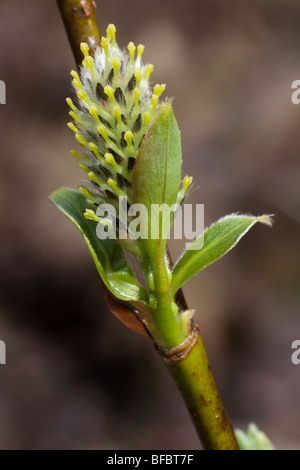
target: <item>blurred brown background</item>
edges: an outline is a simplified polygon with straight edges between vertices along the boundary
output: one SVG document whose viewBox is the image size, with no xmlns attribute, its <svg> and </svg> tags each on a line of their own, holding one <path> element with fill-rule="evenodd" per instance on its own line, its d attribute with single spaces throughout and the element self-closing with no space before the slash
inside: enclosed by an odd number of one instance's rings
<svg viewBox="0 0 300 470">
<path fill-rule="evenodd" d="M 144 42 L 146 60 L 155 64 L 154 81 L 167 84 L 167 96 L 175 96 L 174 107 L 182 133 L 185 173 L 194 175 L 195 187 L 189 202 L 205 203 L 205 225 L 224 215 L 236 211 L 277 214 L 274 228 L 256 227 L 233 252 L 191 281 L 184 289 L 189 305 L 197 309 L 196 318 L 200 325 L 218 383 L 235 426 L 245 428 L 251 420 L 268 433 L 279 449 L 300 449 L 300 366 L 291 365 L 291 341 L 300 338 L 299 285 L 299 201 L 300 107 L 291 104 L 291 83 L 300 77 L 300 4 L 298 0 L 226 0 L 196 0 L 102 1 L 97 6 L 103 32 L 110 21 L 116 24 L 119 44 Z M 55 0 L 0 1 L 0 77 L 7 85 L 7 104 L 0 106 L 0 338 L 7 344 L 7 366 L 0 366 L 0 449 L 191 449 L 199 447 L 198 440 L 176 389 L 148 340 L 128 330 L 109 313 L 104 305 L 98 276 L 85 244 L 73 225 L 52 205 L 47 195 L 60 186 L 77 187 L 84 177 L 68 150 L 75 147 L 72 133 L 67 128 L 68 117 L 65 99 L 71 92 L 69 71 L 74 65 Z M 174 256 L 180 253 L 182 246 L 171 244 Z"/>
</svg>

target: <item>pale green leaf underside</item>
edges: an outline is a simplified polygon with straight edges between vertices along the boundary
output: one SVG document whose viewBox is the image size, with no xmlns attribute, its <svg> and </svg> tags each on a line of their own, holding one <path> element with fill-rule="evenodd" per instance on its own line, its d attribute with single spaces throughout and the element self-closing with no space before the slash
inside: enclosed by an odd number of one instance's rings
<svg viewBox="0 0 300 470">
<path fill-rule="evenodd" d="M 174 295 L 181 286 L 200 271 L 216 261 L 230 251 L 249 230 L 258 222 L 271 225 L 271 220 L 269 216 L 254 217 L 250 216 L 234 214 L 221 219 L 205 231 L 200 237 L 204 237 L 201 249 L 195 249 L 199 243 L 199 238 L 192 243 L 189 250 L 187 250 L 179 260 L 173 270 L 173 278 L 171 286 Z"/>
<path fill-rule="evenodd" d="M 79 192 L 69 189 L 59 189 L 52 193 L 51 198 L 54 203 L 75 225 L 81 233 L 90 251 L 100 276 L 102 280 L 110 291 L 118 298 L 122 300 L 141 300 L 145 299 L 145 292 L 138 284 L 132 271 L 117 240 L 108 239 L 104 240 L 99 240 L 96 234 L 96 222 L 88 220 L 84 217 L 84 213 L 88 205 L 84 196 Z"/>
<path fill-rule="evenodd" d="M 239 429 L 235 430 L 235 434 L 239 445 L 241 450 L 248 451 L 271 451 L 275 449 L 272 443 L 268 437 L 263 432 L 259 430 L 255 424 L 250 424 L 247 433 L 245 433 Z"/>
</svg>

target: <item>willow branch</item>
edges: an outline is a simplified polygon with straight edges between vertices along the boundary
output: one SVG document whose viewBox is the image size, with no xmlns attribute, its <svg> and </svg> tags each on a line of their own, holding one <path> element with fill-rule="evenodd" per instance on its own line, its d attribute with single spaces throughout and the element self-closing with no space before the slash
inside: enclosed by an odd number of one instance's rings
<svg viewBox="0 0 300 470">
<path fill-rule="evenodd" d="M 74 56 L 77 66 L 81 64 L 83 57 L 80 47 L 80 42 L 85 42 L 89 44 L 91 50 L 93 50 L 100 45 L 101 36 L 98 25 L 96 13 L 96 4 L 94 0 L 57 0 L 58 7 L 59 7 L 68 37 Z"/>
</svg>

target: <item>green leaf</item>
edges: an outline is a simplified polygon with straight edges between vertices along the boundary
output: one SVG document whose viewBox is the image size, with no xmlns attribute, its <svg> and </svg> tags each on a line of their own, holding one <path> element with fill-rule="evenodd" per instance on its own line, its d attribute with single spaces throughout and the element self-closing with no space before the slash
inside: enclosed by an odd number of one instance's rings
<svg viewBox="0 0 300 470">
<path fill-rule="evenodd" d="M 221 219 L 209 228 L 192 243 L 187 251 L 183 255 L 174 268 L 173 273 L 173 279 L 171 285 L 172 290 L 174 294 L 186 282 L 204 268 L 213 263 L 223 256 L 229 251 L 234 248 L 241 238 L 258 222 L 264 223 L 271 226 L 271 220 L 269 216 L 254 217 L 250 216 L 232 214 Z"/>
<path fill-rule="evenodd" d="M 89 207 L 85 197 L 80 193 L 70 189 L 59 189 L 52 193 L 51 198 L 55 205 L 74 223 L 81 233 L 90 251 L 100 276 L 102 280 L 113 295 L 122 300 L 128 301 L 131 300 L 146 300 L 145 291 L 139 286 L 131 269 L 117 240 L 108 239 L 102 240 L 98 239 L 96 232 L 97 223 L 86 219 L 84 216 L 85 209 Z"/>
<path fill-rule="evenodd" d="M 266 435 L 261 431 L 260 431 L 256 425 L 252 423 L 248 428 L 247 434 L 242 431 L 238 429 L 235 432 L 236 437 L 241 450 L 245 450 L 250 451 L 254 450 L 259 451 L 270 451 L 275 450 L 274 446 Z"/>
<path fill-rule="evenodd" d="M 164 207 L 171 208 L 176 202 L 180 186 L 182 161 L 181 150 L 180 132 L 170 103 L 166 103 L 160 110 L 156 119 L 150 128 L 141 146 L 133 171 L 133 198 L 135 204 L 143 204 L 147 211 L 141 215 L 141 223 L 148 229 L 146 234 L 147 238 L 142 241 L 148 254 L 153 261 L 158 255 L 158 244 L 162 250 L 165 250 L 168 233 L 170 229 L 171 219 L 170 215 L 165 217 L 166 223 L 163 227 L 162 222 L 154 205 L 158 205 L 156 209 L 163 204 L 168 205 Z M 160 223 L 155 223 L 156 219 Z"/>
</svg>

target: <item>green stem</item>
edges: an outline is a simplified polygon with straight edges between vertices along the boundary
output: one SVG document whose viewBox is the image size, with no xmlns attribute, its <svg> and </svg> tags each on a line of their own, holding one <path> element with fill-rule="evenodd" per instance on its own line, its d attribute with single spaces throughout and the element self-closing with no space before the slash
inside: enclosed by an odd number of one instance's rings
<svg viewBox="0 0 300 470">
<path fill-rule="evenodd" d="M 178 314 L 178 308 L 173 300 L 170 288 L 170 282 L 164 252 L 165 247 L 163 245 L 161 240 L 158 247 L 157 257 L 154 263 L 155 281 L 154 292 L 150 294 L 155 298 L 155 305 L 151 306 L 152 315 L 158 336 L 157 341 L 166 349 L 170 349 L 175 347 L 184 342 L 188 334 L 183 331 L 182 324 L 180 317 Z"/>
<path fill-rule="evenodd" d="M 192 324 L 192 328 L 189 332 L 182 320 L 182 313 L 178 313 L 174 309 L 174 304 L 170 290 L 168 272 L 163 251 L 158 248 L 158 254 L 155 266 L 156 279 L 155 294 L 157 302 L 156 309 L 152 311 L 153 319 L 159 336 L 159 340 L 163 347 L 159 349 L 169 371 L 173 377 L 181 393 L 203 446 L 207 450 L 239 450 L 235 436 L 212 373 L 206 352 L 197 326 Z"/>
<path fill-rule="evenodd" d="M 238 450 L 238 445 L 211 371 L 204 346 L 199 334 L 195 337 L 196 341 L 192 344 L 182 347 L 189 339 L 187 330 L 183 326 L 181 315 L 174 308 L 173 299 L 169 287 L 168 271 L 164 254 L 160 253 L 154 266 L 155 276 L 155 288 L 153 292 L 156 303 L 152 310 L 153 318 L 156 328 L 160 345 L 159 351 L 162 356 L 167 367 L 179 388 L 189 411 L 204 448 L 208 450 Z M 77 0 L 57 0 L 77 65 L 79 66 L 83 58 L 80 48 L 80 42 L 87 42 L 93 51 L 100 43 L 101 38 L 96 17 L 96 3 L 92 0 L 81 1 Z M 186 309 L 186 304 L 181 291 L 176 299 L 184 311 Z"/>
<path fill-rule="evenodd" d="M 212 374 L 206 352 L 202 341 L 199 334 L 197 340 L 189 355 L 181 360 L 177 360 L 165 359 L 165 363 L 178 386 L 189 412 L 204 449 L 207 450 L 239 450 L 239 448 L 230 422 Z"/>
</svg>

